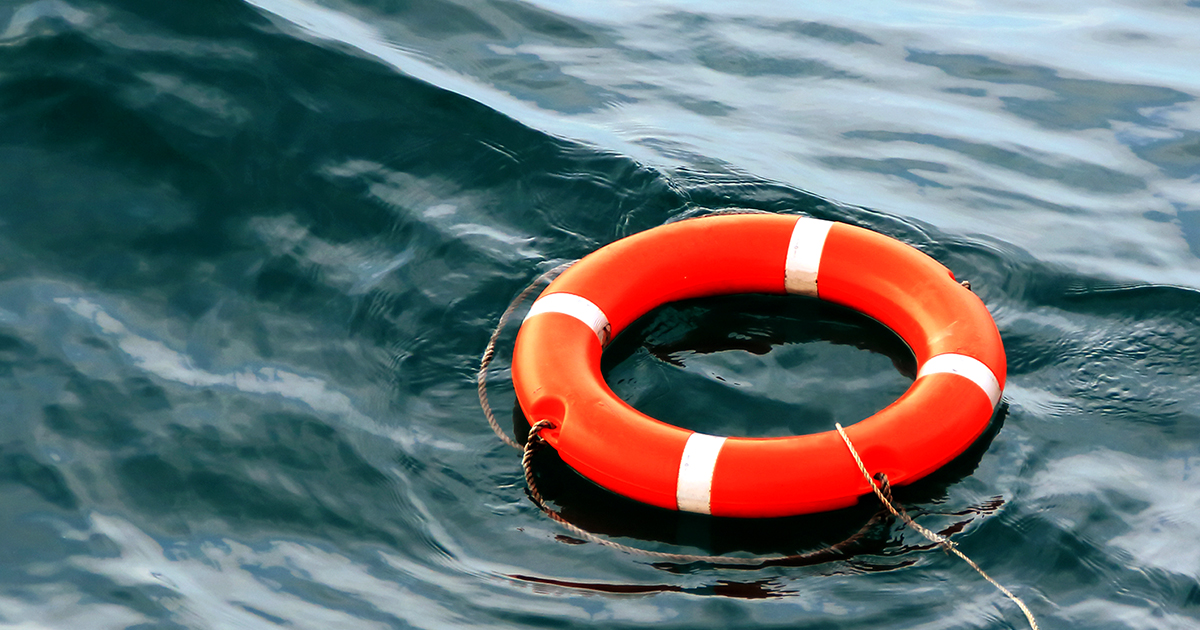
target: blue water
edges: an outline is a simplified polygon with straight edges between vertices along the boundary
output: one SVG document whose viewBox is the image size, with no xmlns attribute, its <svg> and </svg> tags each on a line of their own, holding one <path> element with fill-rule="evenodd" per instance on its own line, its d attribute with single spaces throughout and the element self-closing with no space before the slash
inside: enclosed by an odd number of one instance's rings
<svg viewBox="0 0 1200 630">
<path fill-rule="evenodd" d="M 630 233 L 712 210 L 744 208 L 816 216 L 873 228 L 919 247 L 968 280 L 993 313 L 1008 349 L 1009 381 L 995 431 L 951 468 L 897 495 L 922 524 L 951 534 L 965 552 L 1028 603 L 1045 628 L 1168 629 L 1200 627 L 1200 223 L 1200 2 L 583 3 L 305 0 L 20 0 L 0 4 L 0 627 L 11 628 L 1021 628 L 1025 622 L 1010 602 L 968 568 L 895 521 L 873 527 L 851 558 L 817 565 L 736 570 L 705 565 L 665 565 L 572 538 L 528 501 L 517 456 L 488 430 L 475 398 L 474 371 L 492 328 L 511 299 L 538 274 Z M 753 301 L 688 303 L 658 312 L 613 347 L 608 378 L 633 403 L 685 425 L 738 434 L 779 435 L 869 413 L 904 391 L 912 366 L 886 330 L 846 315 Z M 743 555 L 803 552 L 839 541 L 872 517 L 873 504 L 827 516 L 746 522 L 680 516 L 622 502 L 582 482 L 546 451 L 536 462 L 548 496 L 571 520 L 618 541 L 654 550 Z M 503 423 L 512 405 L 504 349 L 492 376 Z"/>
</svg>

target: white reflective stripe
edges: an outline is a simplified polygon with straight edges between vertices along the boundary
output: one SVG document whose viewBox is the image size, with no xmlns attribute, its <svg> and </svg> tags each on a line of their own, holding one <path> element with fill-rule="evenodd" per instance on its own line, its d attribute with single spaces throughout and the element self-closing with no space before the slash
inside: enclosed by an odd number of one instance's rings
<svg viewBox="0 0 1200 630">
<path fill-rule="evenodd" d="M 820 262 L 824 244 L 833 222 L 805 217 L 801 217 L 795 225 L 788 248 L 785 266 L 785 288 L 788 293 L 805 295 L 814 297 L 818 296 L 817 281 Z"/>
<path fill-rule="evenodd" d="M 678 510 L 704 514 L 711 514 L 711 489 L 714 471 L 718 455 L 727 438 L 698 433 L 693 433 L 689 437 L 684 449 L 679 469 L 677 485 L 677 506 Z"/>
<path fill-rule="evenodd" d="M 601 309 L 589 300 L 577 295 L 565 293 L 555 293 L 541 297 L 535 301 L 524 320 L 526 321 L 539 314 L 553 312 L 565 314 L 575 318 L 587 325 L 595 332 L 602 346 L 607 344 L 611 330 L 608 319 Z"/>
<path fill-rule="evenodd" d="M 994 409 L 1001 398 L 1001 390 L 998 380 L 992 371 L 987 365 L 976 359 L 965 355 L 950 353 L 935 356 L 926 361 L 918 372 L 917 379 L 933 373 L 953 373 L 967 378 L 981 388 L 989 398 Z"/>
</svg>

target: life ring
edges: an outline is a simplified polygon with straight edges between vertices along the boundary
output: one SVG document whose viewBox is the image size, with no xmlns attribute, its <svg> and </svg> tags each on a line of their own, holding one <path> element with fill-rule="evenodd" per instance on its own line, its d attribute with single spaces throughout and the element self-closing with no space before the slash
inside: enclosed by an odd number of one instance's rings
<svg viewBox="0 0 1200 630">
<path fill-rule="evenodd" d="M 550 284 L 532 306 L 518 333 L 511 373 L 520 406 L 531 425 L 545 419 L 554 425 L 540 433 L 568 465 L 600 486 L 643 503 L 677 510 L 732 517 L 775 517 L 827 511 L 847 507 L 872 490 L 837 432 L 774 438 L 720 437 L 686 430 L 651 418 L 619 399 L 606 384 L 600 369 L 602 350 L 609 340 L 639 317 L 661 304 L 689 298 L 737 293 L 802 294 L 847 306 L 874 318 L 898 334 L 912 349 L 919 367 L 915 382 L 894 404 L 845 429 L 871 473 L 884 472 L 895 486 L 910 483 L 942 467 L 967 449 L 986 429 L 999 402 L 1006 375 L 1006 359 L 999 333 L 985 305 L 944 266 L 911 246 L 875 232 L 842 223 L 793 216 L 750 214 L 703 217 L 668 224 L 618 240 L 583 258 Z"/>
</svg>

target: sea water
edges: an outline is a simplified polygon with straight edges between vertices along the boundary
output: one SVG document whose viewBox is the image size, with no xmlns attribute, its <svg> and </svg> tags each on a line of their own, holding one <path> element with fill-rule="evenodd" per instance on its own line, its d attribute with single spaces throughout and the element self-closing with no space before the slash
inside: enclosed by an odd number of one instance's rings
<svg viewBox="0 0 1200 630">
<path fill-rule="evenodd" d="M 869 227 L 918 247 L 967 280 L 995 317 L 1007 349 L 1009 380 L 993 431 L 949 469 L 896 495 L 920 524 L 943 533 L 1030 606 L 1045 628 L 1176 629 L 1200 627 L 1200 64 L 1200 4 L 1194 1 L 793 3 L 312 0 L 12 0 L 0 8 L 0 626 L 12 628 L 1023 628 L 1021 613 L 970 569 L 894 519 L 872 528 L 847 559 L 813 565 L 748 569 L 665 563 L 581 541 L 541 514 L 526 496 L 518 455 L 490 432 L 475 399 L 475 370 L 490 333 L 509 302 L 537 275 L 618 238 L 680 218 L 736 208 L 806 215 Z M 913 378 L 907 349 L 874 322 L 805 302 L 751 298 L 675 304 L 648 316 L 615 342 L 604 366 L 617 394 L 669 421 L 717 433 L 767 436 L 818 431 L 857 420 L 894 400 Z M 876 512 L 872 502 L 831 515 L 749 522 L 684 516 L 632 504 L 590 486 L 545 450 L 535 464 L 552 507 L 593 532 L 644 549 L 747 556 L 816 550 L 851 535 Z M 514 329 L 503 330 L 491 393 L 505 428 L 520 427 L 505 380 Z"/>
</svg>

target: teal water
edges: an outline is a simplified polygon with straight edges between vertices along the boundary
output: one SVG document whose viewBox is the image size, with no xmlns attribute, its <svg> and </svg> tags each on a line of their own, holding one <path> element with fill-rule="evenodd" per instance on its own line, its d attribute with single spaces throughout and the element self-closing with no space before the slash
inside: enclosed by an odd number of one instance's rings
<svg viewBox="0 0 1200 630">
<path fill-rule="evenodd" d="M 474 370 L 493 326 L 511 299 L 539 273 L 625 235 L 708 210 L 744 208 L 810 215 L 870 227 L 919 247 L 968 279 L 995 316 L 1008 350 L 1009 381 L 996 431 L 949 469 L 899 495 L 922 524 L 953 533 L 961 548 L 1028 603 L 1045 628 L 1168 629 L 1200 627 L 1200 385 L 1200 2 L 797 3 L 306 0 L 17 0 L 0 4 L 0 622 L 6 628 L 1023 628 L 1019 612 L 968 568 L 894 521 L 873 529 L 848 560 L 752 570 L 661 564 L 569 538 L 525 497 L 518 457 L 491 434 L 475 401 Z M 666 308 L 613 347 L 608 377 L 636 405 L 714 431 L 775 435 L 870 412 L 904 389 L 912 367 L 885 330 L 812 304 L 716 301 Z M 870 505 L 826 516 L 743 523 L 674 515 L 622 502 L 576 479 L 549 452 L 537 464 L 553 505 L 587 528 L 648 549 L 747 554 L 813 550 L 851 534 L 875 511 Z M 493 397 L 505 416 L 513 401 L 499 361 Z"/>
</svg>

